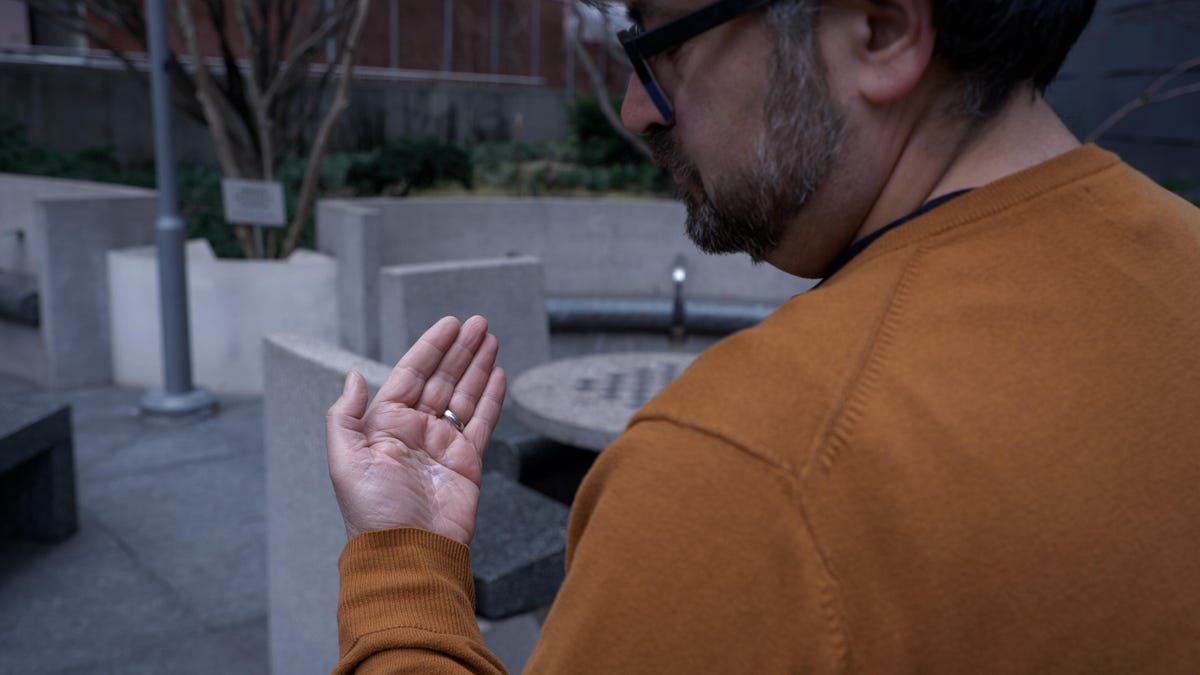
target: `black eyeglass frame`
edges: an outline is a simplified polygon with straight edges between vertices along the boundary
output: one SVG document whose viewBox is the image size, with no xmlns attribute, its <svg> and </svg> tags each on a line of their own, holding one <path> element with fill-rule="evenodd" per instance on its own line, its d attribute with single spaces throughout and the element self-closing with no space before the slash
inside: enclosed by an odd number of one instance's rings
<svg viewBox="0 0 1200 675">
<path fill-rule="evenodd" d="M 643 32 L 635 25 L 616 34 L 646 92 L 666 122 L 671 123 L 674 118 L 673 106 L 655 77 L 649 63 L 649 59 L 716 27 L 768 4 L 775 0 L 718 0 L 648 32 Z"/>
</svg>

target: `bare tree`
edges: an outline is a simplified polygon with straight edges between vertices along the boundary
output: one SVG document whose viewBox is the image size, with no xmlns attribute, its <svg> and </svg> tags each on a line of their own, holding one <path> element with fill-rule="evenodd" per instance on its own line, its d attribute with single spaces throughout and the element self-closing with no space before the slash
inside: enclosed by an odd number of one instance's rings
<svg viewBox="0 0 1200 675">
<path fill-rule="evenodd" d="M 169 54 L 168 67 L 178 109 L 208 127 L 222 172 L 226 177 L 274 180 L 279 162 L 303 149 L 315 124 L 317 129 L 308 147 L 305 172 L 296 206 L 281 246 L 277 230 L 271 229 L 265 255 L 287 257 L 297 246 L 312 209 L 318 185 L 320 165 L 338 120 L 347 107 L 355 52 L 371 0 L 346 0 L 299 2 L 292 0 L 174 0 L 169 5 L 172 21 L 186 48 L 186 54 Z M 142 0 L 24 0 L 33 10 L 77 32 L 111 53 L 144 83 L 149 79 L 144 67 L 110 37 L 112 31 L 131 39 L 143 53 L 148 51 Z M 205 58 L 200 42 L 200 26 L 217 39 L 219 58 Z M 255 247 L 247 226 L 238 225 L 235 231 L 246 257 L 255 257 Z M 329 43 L 334 45 L 334 55 L 322 68 L 314 66 Z M 322 108 L 328 91 L 336 80 L 331 102 Z"/>
<path fill-rule="evenodd" d="M 1187 81 L 1190 74 L 1200 73 L 1200 54 L 1177 63 L 1143 90 L 1139 95 L 1128 101 L 1113 112 L 1086 137 L 1085 142 L 1094 142 L 1131 114 L 1142 108 L 1192 94 L 1200 93 L 1200 83 Z M 1111 10 L 1114 20 L 1124 23 L 1150 23 L 1169 24 L 1191 30 L 1200 27 L 1200 7 L 1194 2 L 1174 0 L 1142 0 L 1125 4 Z"/>
<path fill-rule="evenodd" d="M 648 159 L 653 160 L 653 155 L 647 143 L 637 135 L 629 131 L 623 124 L 618 113 L 612 106 L 608 85 L 603 74 L 594 61 L 583 38 L 583 28 L 585 20 L 580 1 L 576 0 L 570 3 L 575 19 L 575 30 L 571 41 L 574 54 L 585 70 L 594 95 L 605 118 L 616 133 L 625 140 L 640 154 Z M 605 43 L 601 48 L 608 49 L 609 45 Z M 626 58 L 622 54 L 618 60 Z"/>
<path fill-rule="evenodd" d="M 1139 95 L 1116 110 L 1088 135 L 1085 142 L 1094 142 L 1119 122 L 1135 111 L 1149 105 L 1163 102 L 1189 94 L 1200 93 L 1200 83 L 1183 84 L 1165 88 L 1188 73 L 1200 71 L 1200 57 L 1195 57 L 1178 64 L 1165 74 L 1157 79 Z"/>
</svg>

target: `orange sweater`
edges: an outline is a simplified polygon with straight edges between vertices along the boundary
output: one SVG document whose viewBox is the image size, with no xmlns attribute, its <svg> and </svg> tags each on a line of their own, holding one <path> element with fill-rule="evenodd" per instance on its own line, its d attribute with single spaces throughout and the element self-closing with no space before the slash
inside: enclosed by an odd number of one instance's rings
<svg viewBox="0 0 1200 675">
<path fill-rule="evenodd" d="M 569 534 L 567 574 L 528 672 L 567 673 L 1067 673 L 1200 673 L 1200 211 L 1159 188 L 1103 150 L 1088 146 L 966 194 L 886 234 L 818 289 L 792 299 L 761 325 L 722 341 L 636 416 L 625 434 L 601 456 L 576 497 Z M 392 530 L 361 535 L 349 543 L 342 557 L 341 672 L 491 672 L 502 668 L 484 648 L 474 621 L 467 548 L 424 531 Z"/>
</svg>

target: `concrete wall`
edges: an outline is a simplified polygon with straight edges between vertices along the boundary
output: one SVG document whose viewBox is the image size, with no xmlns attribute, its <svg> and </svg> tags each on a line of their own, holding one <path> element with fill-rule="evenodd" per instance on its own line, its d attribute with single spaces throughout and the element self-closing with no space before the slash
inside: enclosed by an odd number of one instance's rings
<svg viewBox="0 0 1200 675">
<path fill-rule="evenodd" d="M 281 674 L 329 673 L 338 655 L 336 612 L 338 589 L 337 559 L 347 539 L 330 481 L 324 445 L 324 413 L 341 392 L 346 374 L 354 369 L 366 377 L 372 397 L 389 373 L 387 368 L 314 339 L 296 336 L 272 336 L 263 341 L 265 382 L 264 401 L 264 435 L 266 468 L 268 601 L 271 672 Z"/>
<path fill-rule="evenodd" d="M 537 87 L 429 81 L 357 80 L 354 84 L 352 106 L 341 118 L 333 149 L 356 149 L 401 134 L 433 135 L 465 142 L 509 137 L 519 115 L 525 140 L 564 138 L 568 131 L 562 90 Z M 71 66 L 22 63 L 0 58 L 0 112 L 27 128 L 32 141 L 72 151 L 101 146 L 114 148 L 119 159 L 146 162 L 153 160 L 148 88 L 118 66 Z M 177 111 L 174 128 L 176 155 L 182 163 L 215 163 L 210 137 L 203 126 Z"/>
<path fill-rule="evenodd" d="M 199 239 L 188 244 L 187 275 L 193 373 L 195 383 L 214 392 L 251 394 L 263 392 L 261 341 L 266 334 L 284 332 L 305 335 L 331 342 L 337 340 L 335 279 L 337 264 L 325 255 L 300 250 L 285 261 L 222 260 L 214 258 L 207 242 Z M 109 256 L 109 284 L 112 312 L 112 360 L 115 382 L 126 386 L 151 387 L 162 385 L 161 325 L 157 289 L 157 261 L 152 246 L 111 252 Z"/>
<path fill-rule="evenodd" d="M 109 383 L 112 379 L 106 250 L 153 242 L 157 202 L 153 191 L 94 183 L 0 174 L 0 268 L 37 276 L 41 325 L 36 329 L 0 321 L 0 371 L 52 387 L 74 387 Z"/>
<path fill-rule="evenodd" d="M 542 265 L 535 257 L 511 258 L 386 267 L 381 270 L 379 316 L 382 362 L 395 363 L 427 328 L 443 316 L 452 315 L 462 321 L 477 313 L 488 318 L 490 332 L 497 336 L 501 347 L 496 363 L 505 369 L 510 381 L 524 371 L 549 360 L 549 331 L 544 301 Z"/>
<path fill-rule="evenodd" d="M 1163 2 L 1138 3 L 1113 0 L 1100 0 L 1090 23 L 1064 65 L 1059 77 L 1048 91 L 1048 99 L 1078 137 L 1084 138 L 1113 112 L 1142 93 L 1144 89 L 1177 64 L 1200 55 L 1196 33 L 1200 23 L 1200 10 L 1195 3 Z M 1128 117 L 1099 140 L 1100 145 L 1121 155 L 1127 162 L 1154 178 L 1200 178 L 1200 93 L 1145 107 Z M 1200 72 L 1178 79 L 1175 84 L 1200 83 Z"/>
<path fill-rule="evenodd" d="M 387 266 L 524 256 L 542 259 L 546 295 L 672 297 L 671 270 L 677 258 L 683 258 L 688 271 L 684 294 L 689 299 L 731 300 L 779 303 L 813 284 L 768 266 L 754 266 L 746 256 L 710 256 L 699 253 L 683 232 L 684 208 L 676 202 L 664 200 L 594 199 L 413 198 L 401 199 L 327 200 L 318 204 L 318 248 L 341 261 L 338 284 L 342 346 L 373 357 L 379 354 L 379 336 L 374 317 L 379 313 L 378 269 Z"/>
</svg>

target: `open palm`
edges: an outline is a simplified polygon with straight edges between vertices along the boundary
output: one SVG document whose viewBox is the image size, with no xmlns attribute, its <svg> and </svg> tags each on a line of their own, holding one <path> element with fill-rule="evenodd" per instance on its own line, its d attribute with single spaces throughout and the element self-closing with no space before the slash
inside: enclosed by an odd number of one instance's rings
<svg viewBox="0 0 1200 675">
<path fill-rule="evenodd" d="M 469 545 L 474 532 L 479 495 L 482 457 L 500 413 L 505 389 L 504 371 L 494 366 L 498 345 L 482 317 L 472 317 L 461 325 L 449 316 L 434 324 L 401 359 L 368 407 L 366 381 L 357 373 L 349 373 L 343 394 L 327 412 L 326 437 L 330 474 L 349 537 L 369 530 L 418 526 Z M 450 409 L 465 425 L 461 432 L 444 413 Z"/>
</svg>

